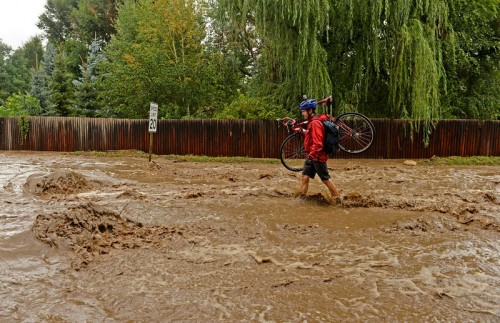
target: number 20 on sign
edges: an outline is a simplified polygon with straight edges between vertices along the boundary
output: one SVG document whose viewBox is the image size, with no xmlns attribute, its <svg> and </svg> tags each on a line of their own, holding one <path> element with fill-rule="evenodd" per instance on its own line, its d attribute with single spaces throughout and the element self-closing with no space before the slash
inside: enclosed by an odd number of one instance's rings
<svg viewBox="0 0 500 323">
<path fill-rule="evenodd" d="M 157 126 L 158 108 L 158 104 L 153 102 L 151 102 L 150 107 L 149 127 L 149 132 L 152 133 L 156 133 L 157 131 Z"/>
</svg>

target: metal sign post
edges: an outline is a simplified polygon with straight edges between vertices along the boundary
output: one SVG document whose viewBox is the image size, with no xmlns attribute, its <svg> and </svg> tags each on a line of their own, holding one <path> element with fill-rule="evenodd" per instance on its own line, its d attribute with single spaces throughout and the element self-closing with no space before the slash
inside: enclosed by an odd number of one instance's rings
<svg viewBox="0 0 500 323">
<path fill-rule="evenodd" d="M 153 134 L 157 132 L 157 126 L 158 108 L 158 104 L 151 101 L 150 106 L 149 127 L 150 140 L 149 151 L 149 162 L 151 162 L 151 158 L 153 142 Z"/>
</svg>

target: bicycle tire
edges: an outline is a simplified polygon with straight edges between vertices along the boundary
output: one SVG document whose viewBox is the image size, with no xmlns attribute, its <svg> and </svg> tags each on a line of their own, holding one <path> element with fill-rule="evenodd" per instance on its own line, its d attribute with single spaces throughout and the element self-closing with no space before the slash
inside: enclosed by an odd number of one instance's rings
<svg viewBox="0 0 500 323">
<path fill-rule="evenodd" d="M 280 160 L 284 167 L 291 171 L 298 172 L 303 170 L 304 165 L 304 161 L 306 157 L 306 153 L 304 149 L 303 137 L 300 134 L 294 133 L 285 138 L 280 148 Z"/>
<path fill-rule="evenodd" d="M 351 154 L 358 154 L 368 149 L 372 145 L 375 134 L 375 128 L 372 122 L 365 116 L 356 112 L 348 112 L 337 117 L 335 122 L 339 127 L 340 132 L 339 147 L 344 152 Z"/>
</svg>

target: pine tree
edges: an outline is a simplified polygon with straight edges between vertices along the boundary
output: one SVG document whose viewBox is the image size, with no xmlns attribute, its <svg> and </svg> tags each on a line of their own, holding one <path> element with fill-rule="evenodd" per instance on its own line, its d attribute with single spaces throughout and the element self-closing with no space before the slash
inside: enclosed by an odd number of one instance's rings
<svg viewBox="0 0 500 323">
<path fill-rule="evenodd" d="M 75 107 L 79 115 L 94 117 L 99 115 L 100 105 L 98 98 L 98 83 L 100 79 L 96 69 L 98 64 L 105 60 L 105 56 L 100 52 L 101 48 L 99 41 L 94 40 L 89 47 L 89 51 L 87 57 L 86 62 L 80 66 L 81 76 L 78 80 L 74 80 L 73 83 L 76 89 L 75 102 Z"/>
<path fill-rule="evenodd" d="M 64 51 L 60 51 L 55 55 L 54 66 L 54 70 L 49 80 L 49 112 L 51 115 L 62 116 L 70 116 L 74 111 L 73 105 L 74 97 L 74 88 L 71 82 L 73 75 L 68 70 L 66 62 L 66 57 Z"/>
<path fill-rule="evenodd" d="M 31 83 L 31 87 L 30 94 L 39 100 L 41 106 L 42 114 L 46 115 L 50 114 L 49 109 L 50 111 L 49 95 L 50 97 L 49 85 L 49 81 L 55 68 L 55 57 L 57 52 L 56 48 L 50 41 L 47 45 L 43 55 L 43 60 L 41 66 L 37 69 L 33 71 Z"/>
</svg>

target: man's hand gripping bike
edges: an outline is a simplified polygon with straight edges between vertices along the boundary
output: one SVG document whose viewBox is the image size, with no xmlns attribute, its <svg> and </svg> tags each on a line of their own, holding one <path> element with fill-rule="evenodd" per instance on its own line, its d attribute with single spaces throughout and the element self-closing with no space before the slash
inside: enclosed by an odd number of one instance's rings
<svg viewBox="0 0 500 323">
<path fill-rule="evenodd" d="M 361 153 L 369 148 L 373 142 L 375 133 L 375 129 L 373 123 L 365 116 L 356 112 L 348 112 L 335 117 L 325 114 L 329 119 L 339 127 L 339 149 L 347 153 L 354 154 Z M 285 138 L 280 148 L 280 159 L 283 165 L 289 170 L 298 172 L 303 170 L 303 165 L 306 154 L 303 143 L 308 120 L 300 122 L 296 119 L 285 117 L 285 118 L 276 120 L 282 125 L 286 127 L 290 135 Z M 332 96 L 318 102 L 318 105 L 323 104 L 331 105 Z"/>
</svg>

